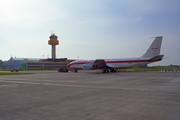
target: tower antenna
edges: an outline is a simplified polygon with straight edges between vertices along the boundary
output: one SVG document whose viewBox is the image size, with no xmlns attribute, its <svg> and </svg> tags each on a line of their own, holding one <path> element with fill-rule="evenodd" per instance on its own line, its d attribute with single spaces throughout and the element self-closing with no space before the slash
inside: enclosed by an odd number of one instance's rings
<svg viewBox="0 0 180 120">
<path fill-rule="evenodd" d="M 50 35 L 56 34 L 55 33 L 55 31 L 51 30 L 50 31 Z"/>
</svg>

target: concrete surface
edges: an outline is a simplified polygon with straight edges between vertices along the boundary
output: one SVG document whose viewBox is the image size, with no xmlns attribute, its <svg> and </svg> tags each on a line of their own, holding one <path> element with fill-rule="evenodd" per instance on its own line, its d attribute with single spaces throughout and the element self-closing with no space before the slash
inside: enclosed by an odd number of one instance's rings
<svg viewBox="0 0 180 120">
<path fill-rule="evenodd" d="M 180 120 L 180 73 L 143 72 L 131 72 L 111 73 L 105 74 L 93 71 L 88 72 L 86 71 L 80 71 L 77 73 L 59 73 L 55 71 L 40 71 L 30 75 L 20 75 L 0 76 L 0 120 Z"/>
</svg>

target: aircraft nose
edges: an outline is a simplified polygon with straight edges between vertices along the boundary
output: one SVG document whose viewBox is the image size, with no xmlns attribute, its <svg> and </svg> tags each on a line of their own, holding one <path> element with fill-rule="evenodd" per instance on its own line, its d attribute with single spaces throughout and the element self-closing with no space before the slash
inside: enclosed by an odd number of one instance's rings
<svg viewBox="0 0 180 120">
<path fill-rule="evenodd" d="M 67 67 L 70 68 L 71 64 L 68 64 Z"/>
</svg>

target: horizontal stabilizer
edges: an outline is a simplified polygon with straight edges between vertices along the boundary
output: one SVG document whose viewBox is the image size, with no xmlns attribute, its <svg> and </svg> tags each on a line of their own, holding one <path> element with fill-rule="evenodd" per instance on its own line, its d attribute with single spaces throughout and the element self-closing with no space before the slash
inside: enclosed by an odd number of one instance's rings
<svg viewBox="0 0 180 120">
<path fill-rule="evenodd" d="M 164 55 L 158 55 L 160 56 L 156 56 L 150 59 L 149 61 L 152 62 L 161 61 Z"/>
</svg>

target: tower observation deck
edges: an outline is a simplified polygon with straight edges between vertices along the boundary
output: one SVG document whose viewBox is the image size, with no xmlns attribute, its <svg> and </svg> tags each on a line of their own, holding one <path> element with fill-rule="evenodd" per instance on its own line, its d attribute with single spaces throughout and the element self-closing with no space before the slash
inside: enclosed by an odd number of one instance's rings
<svg viewBox="0 0 180 120">
<path fill-rule="evenodd" d="M 58 37 L 57 36 L 53 34 L 53 36 L 52 34 L 49 38 L 51 39 L 48 41 L 48 44 L 52 46 L 52 59 L 56 59 L 56 50 L 55 45 L 59 45 L 59 41 L 57 39 Z"/>
</svg>

